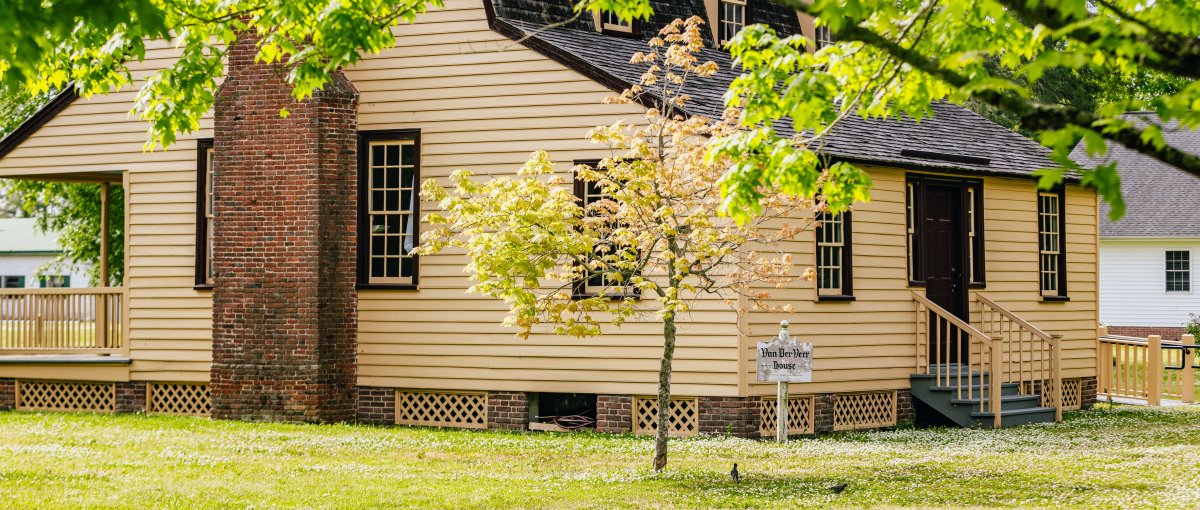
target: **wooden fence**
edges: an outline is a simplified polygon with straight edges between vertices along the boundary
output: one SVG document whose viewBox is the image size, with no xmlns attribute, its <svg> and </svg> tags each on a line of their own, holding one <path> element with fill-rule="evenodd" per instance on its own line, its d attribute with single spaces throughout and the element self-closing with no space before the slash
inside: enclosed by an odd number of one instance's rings
<svg viewBox="0 0 1200 510">
<path fill-rule="evenodd" d="M 74 288 L 0 289 L 0 353 L 9 354 L 57 353 L 100 353 L 109 354 L 123 352 L 123 320 L 124 288 Z"/>
<path fill-rule="evenodd" d="M 1141 338 L 1109 335 L 1103 326 L 1099 331 L 1098 360 L 1098 373 L 1099 377 L 1098 394 L 1102 396 L 1144 400 L 1151 406 L 1161 405 L 1163 397 L 1178 400 L 1184 403 L 1194 403 L 1196 390 L 1197 352 L 1200 348 L 1192 335 L 1183 335 L 1180 341 L 1164 341 L 1157 335 Z"/>
</svg>

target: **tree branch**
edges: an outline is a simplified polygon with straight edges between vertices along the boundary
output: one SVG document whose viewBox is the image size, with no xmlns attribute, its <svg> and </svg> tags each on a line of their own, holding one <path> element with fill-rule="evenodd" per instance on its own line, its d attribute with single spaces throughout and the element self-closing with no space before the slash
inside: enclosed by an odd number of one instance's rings
<svg viewBox="0 0 1200 510">
<path fill-rule="evenodd" d="M 1036 131 L 1060 129 L 1075 126 L 1091 130 L 1098 130 L 1097 123 L 1105 119 L 1090 112 L 1059 105 L 1045 105 L 1016 95 L 997 92 L 993 90 L 981 90 L 969 94 L 974 98 L 1013 115 L 1018 118 L 1022 125 Z M 914 49 L 905 47 L 859 25 L 865 20 L 850 19 L 835 35 L 841 40 L 857 41 L 877 48 L 917 69 L 960 89 L 968 87 L 972 79 L 951 69 L 943 68 L 936 59 L 924 55 Z M 1127 123 L 1123 125 L 1110 125 L 1103 128 L 1102 136 L 1132 150 L 1176 167 L 1181 170 L 1200 177 L 1200 158 L 1169 145 L 1159 147 L 1142 137 L 1143 129 Z M 815 16 L 821 15 L 816 8 L 802 0 L 773 0 L 777 3 Z M 1200 75 L 1200 51 L 1195 66 L 1191 71 Z M 1013 0 L 1000 0 L 1006 4 Z"/>
</svg>

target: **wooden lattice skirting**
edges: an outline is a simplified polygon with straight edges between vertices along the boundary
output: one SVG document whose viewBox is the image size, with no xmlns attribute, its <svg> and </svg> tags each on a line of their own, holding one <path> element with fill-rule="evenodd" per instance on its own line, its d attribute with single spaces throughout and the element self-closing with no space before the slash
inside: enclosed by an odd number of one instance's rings
<svg viewBox="0 0 1200 510">
<path fill-rule="evenodd" d="M 1081 379 L 1063 379 L 1063 410 L 1080 410 L 1082 407 L 1082 383 Z"/>
<path fill-rule="evenodd" d="M 834 430 L 838 431 L 877 428 L 896 426 L 897 420 L 897 392 L 893 390 L 872 392 L 836 394 L 834 398 Z"/>
<path fill-rule="evenodd" d="M 397 424 L 421 426 L 429 426 L 459 428 L 482 429 L 487 427 L 487 394 L 471 392 L 434 392 L 407 390 L 397 390 L 396 395 L 396 408 L 395 419 Z"/>
<path fill-rule="evenodd" d="M 116 388 L 114 383 L 55 382 L 18 380 L 16 386 L 16 406 L 17 410 L 47 411 L 99 412 L 110 413 L 115 411 Z"/>
<path fill-rule="evenodd" d="M 815 432 L 814 405 L 814 396 L 788 396 L 788 435 L 812 434 Z M 777 424 L 776 397 L 763 397 L 759 402 L 759 425 L 760 435 L 764 437 L 775 437 Z"/>
<path fill-rule="evenodd" d="M 147 412 L 151 414 L 169 414 L 178 415 L 209 416 L 211 411 L 211 398 L 208 384 L 200 383 L 149 383 L 147 387 Z"/>
<path fill-rule="evenodd" d="M 668 418 L 669 429 L 668 434 L 675 436 L 688 436 L 695 435 L 698 431 L 698 402 L 696 397 L 680 397 L 670 399 L 670 412 Z M 634 398 L 633 422 L 632 429 L 634 433 L 651 435 L 657 433 L 658 417 L 658 404 L 657 397 L 649 396 L 639 396 Z"/>
</svg>

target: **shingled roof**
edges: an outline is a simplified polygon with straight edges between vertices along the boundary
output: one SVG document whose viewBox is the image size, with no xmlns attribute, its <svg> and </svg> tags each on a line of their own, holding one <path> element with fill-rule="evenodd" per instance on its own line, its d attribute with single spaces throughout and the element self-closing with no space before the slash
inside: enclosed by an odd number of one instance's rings
<svg viewBox="0 0 1200 510">
<path fill-rule="evenodd" d="M 1100 232 L 1102 237 L 1200 237 L 1200 207 L 1195 206 L 1200 193 L 1200 179 L 1169 165 L 1116 144 L 1109 143 L 1106 156 L 1099 158 L 1088 156 L 1081 141 L 1070 156 L 1084 168 L 1094 168 L 1100 164 L 1115 161 L 1121 180 L 1121 190 L 1127 207 L 1125 217 L 1113 223 L 1108 216 L 1110 208 L 1106 203 L 1101 203 Z M 1164 137 L 1169 145 L 1200 156 L 1200 131 L 1179 128 L 1174 122 L 1164 128 Z M 1157 122 L 1157 114 L 1146 112 L 1126 113 L 1125 118 L 1145 123 Z"/>
<path fill-rule="evenodd" d="M 836 126 L 821 151 L 831 157 L 862 163 L 973 174 L 986 174 L 1029 177 L 1035 170 L 1057 166 L 1049 158 L 1049 149 L 959 106 L 938 101 L 932 105 L 934 115 L 919 122 L 906 117 L 899 120 L 867 119 L 852 115 Z M 645 42 L 655 31 L 650 25 L 660 27 L 672 19 L 705 12 L 702 1 L 653 2 L 657 19 L 636 25 L 634 37 L 601 34 L 593 29 L 590 17 L 585 16 L 560 26 L 560 22 L 571 18 L 570 2 L 563 0 L 484 0 L 491 3 L 493 29 L 582 73 L 614 90 L 621 90 L 638 81 L 644 68 L 629 62 L 633 53 L 647 50 Z M 729 84 L 738 74 L 728 53 L 706 48 L 700 58 L 716 62 L 722 70 L 712 79 L 694 81 L 688 108 L 690 114 L 717 116 L 723 109 L 723 96 Z M 768 1 L 754 13 L 755 21 L 766 21 L 781 33 L 796 33 L 799 29 L 796 14 L 781 11 Z M 781 122 L 778 127 L 783 135 L 792 135 L 790 125 Z"/>
</svg>

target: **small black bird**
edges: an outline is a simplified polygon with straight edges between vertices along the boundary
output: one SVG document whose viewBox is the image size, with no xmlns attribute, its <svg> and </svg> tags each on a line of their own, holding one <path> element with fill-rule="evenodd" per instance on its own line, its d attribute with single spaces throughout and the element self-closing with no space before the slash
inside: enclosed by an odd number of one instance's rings
<svg viewBox="0 0 1200 510">
<path fill-rule="evenodd" d="M 828 488 L 832 493 L 837 494 L 841 493 L 848 487 L 848 483 L 842 483 Z"/>
<path fill-rule="evenodd" d="M 732 479 L 735 484 L 740 483 L 740 475 L 736 463 L 734 463 L 730 475 Z"/>
</svg>

